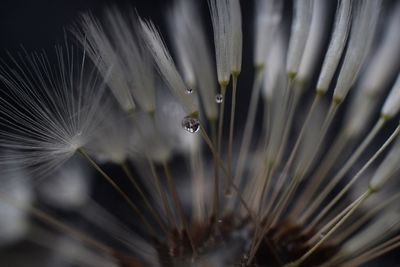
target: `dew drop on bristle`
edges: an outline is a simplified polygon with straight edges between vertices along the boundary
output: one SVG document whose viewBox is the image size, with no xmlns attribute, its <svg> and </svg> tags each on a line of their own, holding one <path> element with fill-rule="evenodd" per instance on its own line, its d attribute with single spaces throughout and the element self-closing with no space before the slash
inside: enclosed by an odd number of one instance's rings
<svg viewBox="0 0 400 267">
<path fill-rule="evenodd" d="M 223 95 L 221 94 L 216 94 L 215 99 L 216 103 L 221 104 L 224 100 Z"/>
<path fill-rule="evenodd" d="M 182 127 L 187 131 L 191 133 L 196 133 L 200 128 L 200 123 L 199 119 L 196 118 L 191 116 L 187 116 L 183 118 L 182 123 Z"/>
<path fill-rule="evenodd" d="M 186 91 L 187 94 L 192 94 L 193 93 L 193 89 L 191 88 L 187 88 Z"/>
</svg>

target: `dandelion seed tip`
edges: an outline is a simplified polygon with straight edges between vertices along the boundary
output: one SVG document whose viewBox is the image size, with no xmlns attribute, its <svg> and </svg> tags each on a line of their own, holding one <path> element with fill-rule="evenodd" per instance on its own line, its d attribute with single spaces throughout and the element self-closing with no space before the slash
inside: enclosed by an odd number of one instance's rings
<svg viewBox="0 0 400 267">
<path fill-rule="evenodd" d="M 219 82 L 219 83 L 222 88 L 226 88 L 228 86 L 229 82 L 229 80 L 223 80 Z"/>
<path fill-rule="evenodd" d="M 294 81 L 297 75 L 297 72 L 288 72 L 288 77 L 290 81 Z"/>
<path fill-rule="evenodd" d="M 327 91 L 326 89 L 321 88 L 317 88 L 316 91 L 316 96 L 321 97 L 325 96 Z"/>
<path fill-rule="evenodd" d="M 239 76 L 241 71 L 239 70 L 235 70 L 231 72 L 232 77 L 237 78 Z"/>
<path fill-rule="evenodd" d="M 263 63 L 259 63 L 255 65 L 255 68 L 256 72 L 260 72 L 264 70 L 265 66 L 265 64 Z"/>
<path fill-rule="evenodd" d="M 191 112 L 193 113 L 189 114 L 190 117 L 198 119 L 199 117 L 199 112 L 198 111 L 194 111 L 196 112 Z"/>
<path fill-rule="evenodd" d="M 370 183 L 368 186 L 368 194 L 374 194 L 380 191 L 381 189 L 381 187 L 374 186 Z"/>
<path fill-rule="evenodd" d="M 381 120 L 383 120 L 383 122 L 387 122 L 393 119 L 393 116 L 391 115 L 382 113 L 380 117 Z"/>
<path fill-rule="evenodd" d="M 337 106 L 339 106 L 343 101 L 344 100 L 343 97 L 337 96 L 334 95 L 332 99 L 332 103 Z"/>
</svg>

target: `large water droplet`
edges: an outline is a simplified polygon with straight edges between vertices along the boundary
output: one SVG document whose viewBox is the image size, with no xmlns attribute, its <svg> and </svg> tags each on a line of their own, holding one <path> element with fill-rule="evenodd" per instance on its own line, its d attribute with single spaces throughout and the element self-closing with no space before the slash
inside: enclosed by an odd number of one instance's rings
<svg viewBox="0 0 400 267">
<path fill-rule="evenodd" d="M 192 94 L 193 93 L 193 89 L 188 87 L 186 90 L 187 95 L 188 94 Z"/>
<path fill-rule="evenodd" d="M 216 103 L 221 104 L 224 100 L 223 95 L 221 94 L 216 94 L 215 99 Z"/>
<path fill-rule="evenodd" d="M 199 119 L 196 118 L 191 116 L 186 116 L 182 121 L 182 127 L 187 131 L 191 133 L 193 133 L 197 132 L 200 128 L 200 123 Z"/>
</svg>

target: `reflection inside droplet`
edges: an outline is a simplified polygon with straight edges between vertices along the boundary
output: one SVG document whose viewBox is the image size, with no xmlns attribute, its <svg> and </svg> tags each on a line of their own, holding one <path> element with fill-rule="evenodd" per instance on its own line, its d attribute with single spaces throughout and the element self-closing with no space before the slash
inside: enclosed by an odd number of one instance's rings
<svg viewBox="0 0 400 267">
<path fill-rule="evenodd" d="M 216 94 L 215 99 L 216 103 L 220 104 L 221 103 L 222 103 L 224 99 L 222 94 Z"/>
<path fill-rule="evenodd" d="M 182 123 L 182 127 L 187 131 L 191 133 L 193 133 L 197 132 L 200 128 L 200 123 L 199 119 L 196 118 L 191 116 L 187 116 L 183 118 Z"/>
</svg>

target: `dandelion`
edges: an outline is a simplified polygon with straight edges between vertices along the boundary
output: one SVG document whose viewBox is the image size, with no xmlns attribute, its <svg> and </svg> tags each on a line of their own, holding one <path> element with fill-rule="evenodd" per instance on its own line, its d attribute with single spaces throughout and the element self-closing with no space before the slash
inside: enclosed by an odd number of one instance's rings
<svg viewBox="0 0 400 267">
<path fill-rule="evenodd" d="M 0 244 L 4 247 L 26 242 L 34 246 L 34 251 L 46 251 L 40 259 L 22 259 L 22 265 L 132 267 L 155 266 L 240 267 L 370 266 L 387 264 L 387 254 L 400 248 L 399 172 L 400 148 L 398 114 L 400 109 L 399 32 L 400 4 L 374 0 L 334 1 L 293 0 L 292 6 L 277 0 L 255 1 L 255 21 L 243 15 L 240 0 L 203 1 L 176 0 L 167 11 L 168 30 L 165 34 L 151 21 L 128 9 L 107 7 L 102 18 L 84 14 L 70 30 L 80 46 L 57 47 L 54 63 L 48 53 L 24 53 L 0 64 L 0 79 L 4 88 L 1 96 L 0 165 L 0 214 Z M 247 23 L 254 23 L 254 48 L 252 66 L 247 66 L 241 56 L 251 53 L 244 30 Z M 238 78 L 242 70 L 253 71 L 254 79 L 241 78 L 242 91 L 238 91 Z M 210 12 L 209 33 L 199 10 L 208 7 Z M 3 257 L 0 250 L 0 264 L 11 265 L 13 257 Z M 230 103 L 230 120 L 224 121 L 225 102 Z M 245 101 L 246 90 L 250 97 L 249 104 Z"/>
<path fill-rule="evenodd" d="M 1 147 L 8 150 L 7 154 L 2 155 L 2 164 L 11 163 L 20 167 L 29 168 L 39 176 L 43 175 L 61 166 L 81 148 L 87 144 L 99 126 L 102 119 L 98 114 L 100 108 L 108 109 L 104 102 L 105 92 L 105 86 L 88 61 L 85 56 L 80 56 L 75 48 L 67 48 L 57 47 L 55 52 L 56 58 L 56 63 L 51 63 L 47 55 L 35 53 L 31 54 L 25 53 L 20 55 L 18 59 L 11 58 L 12 65 L 1 64 L 0 78 L 7 88 L 3 90 L 3 96 L 1 100 L 1 124 L 3 128 L 1 132 Z"/>
</svg>

